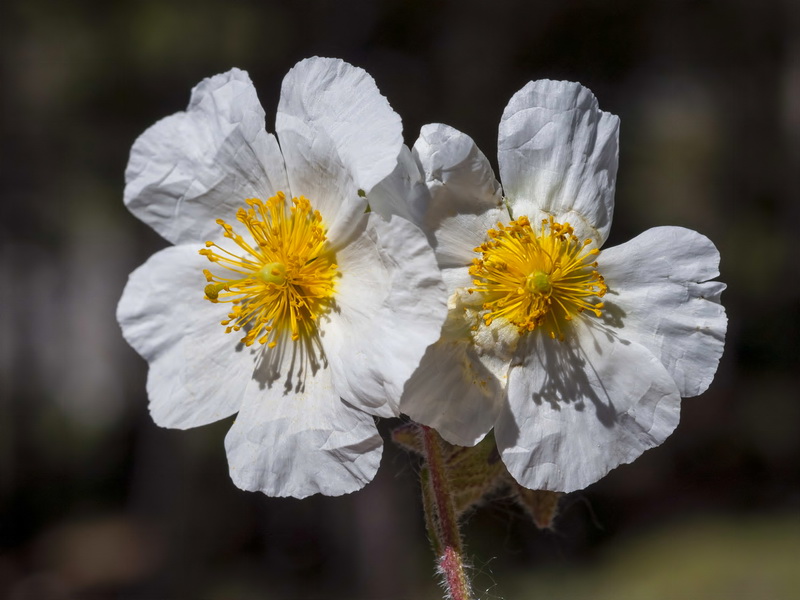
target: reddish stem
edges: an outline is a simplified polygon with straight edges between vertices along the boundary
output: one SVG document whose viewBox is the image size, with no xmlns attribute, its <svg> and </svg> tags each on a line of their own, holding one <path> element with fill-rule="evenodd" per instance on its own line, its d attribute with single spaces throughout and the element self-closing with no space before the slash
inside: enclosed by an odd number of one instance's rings
<svg viewBox="0 0 800 600">
<path fill-rule="evenodd" d="M 426 517 L 435 552 L 442 554 L 438 558 L 440 569 L 444 577 L 451 600 L 470 600 L 470 590 L 463 563 L 461 541 L 457 518 L 455 513 L 449 479 L 446 471 L 440 439 L 435 430 L 422 426 L 421 432 L 428 472 L 428 490 L 433 502 L 424 502 L 425 510 L 436 513 Z"/>
</svg>

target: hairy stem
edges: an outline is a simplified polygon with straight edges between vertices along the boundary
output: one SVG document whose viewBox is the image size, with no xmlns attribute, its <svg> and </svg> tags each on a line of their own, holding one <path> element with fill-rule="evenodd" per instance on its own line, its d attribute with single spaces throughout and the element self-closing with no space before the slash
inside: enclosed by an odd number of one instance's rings
<svg viewBox="0 0 800 600">
<path fill-rule="evenodd" d="M 435 430 L 422 426 L 421 431 L 426 468 L 423 472 L 422 482 L 423 490 L 423 504 L 426 514 L 426 522 L 434 551 L 437 555 L 438 566 L 443 576 L 449 599 L 454 600 L 471 600 L 470 588 L 464 566 L 460 532 L 454 507 L 452 490 L 445 466 L 441 441 Z"/>
</svg>

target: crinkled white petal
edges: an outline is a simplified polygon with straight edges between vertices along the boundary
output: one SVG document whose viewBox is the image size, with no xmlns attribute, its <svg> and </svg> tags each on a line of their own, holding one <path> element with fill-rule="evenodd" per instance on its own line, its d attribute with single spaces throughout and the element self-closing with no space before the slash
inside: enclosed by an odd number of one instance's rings
<svg viewBox="0 0 800 600">
<path fill-rule="evenodd" d="M 508 224 L 510 220 L 509 214 L 504 207 L 484 210 L 476 214 L 466 212 L 442 218 L 435 232 L 435 252 L 441 268 L 450 269 L 472 265 L 472 260 L 480 256 L 474 249 L 488 240 L 487 233 L 489 229 L 496 227 L 498 223 Z"/>
<path fill-rule="evenodd" d="M 618 164 L 618 135 L 619 119 L 614 115 L 601 111 L 591 91 L 577 83 L 560 81 L 542 80 L 529 83 L 512 97 L 503 114 L 499 128 L 498 155 L 501 180 L 515 219 L 526 214 L 534 224 L 551 214 L 560 222 L 569 221 L 580 238 L 592 238 L 600 246 L 607 238 L 612 219 L 615 182 Z"/>
<path fill-rule="evenodd" d="M 203 289 L 207 282 L 201 271 L 207 262 L 192 244 L 167 248 L 157 253 L 131 274 L 118 306 L 117 315 L 124 337 L 149 363 L 147 390 L 153 419 L 158 425 L 182 429 L 206 424 L 229 416 L 239 409 L 245 387 L 252 376 L 256 361 L 250 350 L 243 348 L 235 334 L 226 334 L 220 322 L 227 314 L 228 304 L 213 304 L 204 298 Z"/>
<path fill-rule="evenodd" d="M 625 244 L 602 251 L 598 258 L 599 268 L 610 290 L 604 299 L 603 318 L 607 325 L 617 330 L 621 336 L 645 346 L 660 360 L 675 381 L 682 397 L 701 395 L 711 383 L 723 351 L 727 321 L 725 310 L 719 303 L 724 284 L 709 280 L 718 276 L 719 253 L 711 241 L 697 232 L 677 227 L 658 227 L 647 231 Z"/>
<path fill-rule="evenodd" d="M 260 491 L 271 496 L 287 496 L 302 498 L 318 493 L 334 496 L 356 491 L 372 480 L 379 466 L 382 450 L 382 440 L 375 425 L 373 417 L 350 406 L 339 398 L 332 383 L 330 370 L 322 368 L 313 372 L 309 369 L 305 374 L 300 388 L 285 389 L 282 380 L 271 381 L 271 373 L 258 374 L 247 388 L 245 402 L 225 440 L 231 477 L 235 484 L 243 490 Z M 283 349 L 288 355 L 294 349 L 288 344 Z"/>
<path fill-rule="evenodd" d="M 400 409 L 416 422 L 435 428 L 444 439 L 453 444 L 464 446 L 472 446 L 479 442 L 494 425 L 503 397 L 502 384 L 480 361 L 473 346 L 466 340 L 462 341 L 442 339 L 429 347 L 417 370 L 407 382 Z"/>
<path fill-rule="evenodd" d="M 449 292 L 448 303 L 448 316 L 443 326 L 440 339 L 428 349 L 419 366 L 406 385 L 401 403 L 401 411 L 420 423 L 436 428 L 448 442 L 469 447 L 479 442 L 493 425 L 504 397 L 504 392 L 511 355 L 509 343 L 496 328 L 490 333 L 480 317 L 482 302 L 478 294 L 469 294 L 468 289 L 472 282 L 466 267 L 443 270 L 442 274 Z M 519 336 L 513 326 L 514 348 Z"/>
<path fill-rule="evenodd" d="M 364 71 L 340 60 L 315 57 L 300 62 L 287 74 L 283 82 L 276 123 L 276 129 L 284 156 L 292 194 L 306 196 L 321 213 L 329 230 L 329 238 L 335 244 L 343 242 L 366 207 L 366 200 L 358 195 L 359 189 L 367 193 L 395 168 L 402 145 L 402 129 L 400 117 L 393 111 L 385 97 L 381 95 L 373 79 Z"/>
<path fill-rule="evenodd" d="M 336 307 L 320 323 L 321 341 L 333 374 L 335 389 L 347 402 L 379 416 L 397 416 L 399 402 L 405 382 L 415 370 L 427 347 L 437 339 L 446 314 L 446 291 L 433 254 L 423 233 L 411 223 L 397 216 L 386 222 L 381 216 L 371 214 L 360 233 L 350 244 L 337 252 L 336 259 L 342 277 L 336 281 Z"/>
<path fill-rule="evenodd" d="M 289 187 L 276 138 L 265 131 L 265 115 L 249 77 L 244 71 L 234 69 L 226 73 L 204 80 L 194 88 L 187 111 L 164 118 L 144 132 L 133 145 L 126 171 L 125 203 L 134 214 L 172 243 L 199 242 L 218 237 L 219 229 L 215 222 L 216 218 L 232 219 L 245 199 L 255 197 L 265 199 Z"/>
<path fill-rule="evenodd" d="M 489 162 L 470 137 L 451 127 L 440 124 L 431 124 L 423 127 L 419 138 L 413 147 L 413 153 L 424 175 L 429 192 L 429 199 L 426 207 L 420 209 L 422 230 L 432 233 L 432 242 L 441 268 L 468 266 L 475 257 L 474 248 L 486 240 L 486 232 L 499 221 L 508 222 L 508 212 L 502 206 L 502 195 Z"/>
<path fill-rule="evenodd" d="M 508 405 L 503 408 L 495 429 L 498 448 L 509 471 L 520 484 L 528 488 L 568 492 L 586 487 L 619 465 L 633 461 L 646 450 L 662 443 L 679 423 L 680 396 L 674 382 L 658 359 L 640 344 L 617 337 L 602 326 L 588 323 L 587 319 L 575 319 L 573 335 L 562 343 L 535 331 L 520 348 L 520 364 L 511 369 L 508 385 Z"/>
<path fill-rule="evenodd" d="M 502 206 L 502 193 L 489 162 L 470 137 L 454 128 L 441 124 L 424 125 L 412 150 L 425 176 L 426 184 L 430 191 L 430 202 L 425 211 L 422 229 L 428 231 L 436 231 L 444 220 L 463 215 L 477 215 Z"/>
<path fill-rule="evenodd" d="M 425 182 L 425 175 L 410 149 L 404 145 L 401 149 L 396 166 L 392 173 L 373 187 L 368 196 L 368 200 L 371 211 L 376 213 L 387 219 L 394 215 L 399 216 L 421 226 L 423 222 L 425 212 L 430 202 L 430 192 Z M 425 231 L 431 241 L 433 240 L 431 232 Z"/>
<path fill-rule="evenodd" d="M 442 269 L 442 277 L 448 293 L 448 304 L 452 310 L 455 301 L 461 304 L 463 300 L 459 297 L 458 299 L 454 298 L 454 294 L 461 296 L 468 293 L 467 290 L 473 286 L 473 277 L 469 272 L 469 267 L 465 265 Z M 475 296 L 476 303 L 480 303 L 479 297 Z"/>
</svg>

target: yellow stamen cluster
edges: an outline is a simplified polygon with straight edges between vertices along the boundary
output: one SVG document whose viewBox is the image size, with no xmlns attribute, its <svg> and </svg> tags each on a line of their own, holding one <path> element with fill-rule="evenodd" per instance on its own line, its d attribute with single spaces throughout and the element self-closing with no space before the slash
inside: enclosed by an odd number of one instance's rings
<svg viewBox="0 0 800 600">
<path fill-rule="evenodd" d="M 543 221 L 540 231 L 534 231 L 527 217 L 523 216 L 505 225 L 498 223 L 497 228 L 487 231 L 488 241 L 473 250 L 482 256 L 475 258 L 469 272 L 475 278 L 470 293 L 481 293 L 483 302 L 483 321 L 487 326 L 500 317 L 517 326 L 520 334 L 542 327 L 548 328 L 550 337 L 564 340 L 563 325 L 578 314 L 587 310 L 599 317 L 603 306 L 597 299 L 605 295 L 607 286 L 596 268 L 595 256 L 600 252 L 596 249 L 586 250 L 591 240 L 580 241 L 569 224 L 559 224 L 552 218 Z"/>
<path fill-rule="evenodd" d="M 248 346 L 257 341 L 273 349 L 282 337 L 288 334 L 292 340 L 308 339 L 316 333 L 316 319 L 331 307 L 338 267 L 326 244 L 326 233 L 319 211 L 315 211 L 306 197 L 294 198 L 288 203 L 282 191 L 265 203 L 259 199 L 246 199 L 248 207 L 237 210 L 237 220 L 247 228 L 253 241 L 246 240 L 221 218 L 216 221 L 224 231 L 224 237 L 231 240 L 245 252 L 241 257 L 210 241 L 199 252 L 212 262 L 232 272 L 232 277 L 224 277 L 207 270 L 203 271 L 208 283 L 204 289 L 206 298 L 212 302 L 229 302 L 233 305 L 227 319 L 222 321 L 226 332 L 246 330 L 241 341 Z"/>
</svg>

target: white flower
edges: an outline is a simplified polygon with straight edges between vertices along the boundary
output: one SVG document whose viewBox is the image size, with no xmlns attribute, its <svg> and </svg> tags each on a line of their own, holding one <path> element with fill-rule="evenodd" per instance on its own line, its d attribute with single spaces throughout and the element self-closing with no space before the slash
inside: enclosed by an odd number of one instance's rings
<svg viewBox="0 0 800 600">
<path fill-rule="evenodd" d="M 514 95 L 502 116 L 499 133 L 499 164 L 504 196 L 485 157 L 467 136 L 445 125 L 426 125 L 412 151 L 406 149 L 394 175 L 370 195 L 373 209 L 385 214 L 400 213 L 418 222 L 431 238 L 450 294 L 450 313 L 439 341 L 431 347 L 405 390 L 400 409 L 417 421 L 436 428 L 451 444 L 475 445 L 493 426 L 499 451 L 510 473 L 526 488 L 571 491 L 584 487 L 664 441 L 679 423 L 680 398 L 700 395 L 712 381 L 723 347 L 727 319 L 719 300 L 724 284 L 710 280 L 718 275 L 719 254 L 707 237 L 678 227 L 657 227 L 620 246 L 601 250 L 610 229 L 618 155 L 618 117 L 601 111 L 590 91 L 575 82 L 535 81 Z"/>
<path fill-rule="evenodd" d="M 367 214 L 365 195 L 395 167 L 402 144 L 400 120 L 365 72 L 339 60 L 315 58 L 299 62 L 284 79 L 277 115 L 277 138 L 265 130 L 265 115 L 247 73 L 236 69 L 201 82 L 193 91 L 188 110 L 163 119 L 147 130 L 134 144 L 126 174 L 125 203 L 134 214 L 175 245 L 155 254 L 131 275 L 117 310 L 125 339 L 150 363 L 147 388 L 153 420 L 165 427 L 190 428 L 239 413 L 225 441 L 232 479 L 239 487 L 278 496 L 337 495 L 359 489 L 375 475 L 383 448 L 372 416 L 396 416 L 402 388 L 428 345 L 435 341 L 446 314 L 446 294 L 433 254 L 423 233 L 406 220 Z"/>
</svg>

